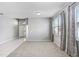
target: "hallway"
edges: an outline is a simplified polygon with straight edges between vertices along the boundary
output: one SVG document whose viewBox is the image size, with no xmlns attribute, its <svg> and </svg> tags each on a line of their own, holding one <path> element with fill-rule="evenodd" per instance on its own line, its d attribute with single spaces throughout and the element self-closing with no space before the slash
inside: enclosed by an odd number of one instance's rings
<svg viewBox="0 0 79 59">
<path fill-rule="evenodd" d="M 60 50 L 60 48 L 53 43 L 51 42 L 30 42 L 32 41 L 28 42 L 30 41 L 22 43 L 17 49 L 15 49 L 10 55 L 9 53 L 8 57 L 68 57 L 68 55 L 64 52 Z"/>
</svg>

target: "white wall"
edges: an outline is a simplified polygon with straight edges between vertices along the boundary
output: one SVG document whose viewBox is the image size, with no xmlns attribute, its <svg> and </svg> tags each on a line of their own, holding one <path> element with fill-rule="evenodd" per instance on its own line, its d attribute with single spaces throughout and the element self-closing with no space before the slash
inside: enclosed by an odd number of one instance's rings
<svg viewBox="0 0 79 59">
<path fill-rule="evenodd" d="M 7 17 L 2 15 L 1 17 L 0 15 L 0 44 L 4 43 L 5 42 L 16 38 L 13 37 L 16 37 L 16 31 L 15 33 L 16 29 L 16 24 L 17 24 L 16 20 L 8 18 Z"/>
<path fill-rule="evenodd" d="M 28 41 L 50 41 L 49 36 L 49 19 L 39 18 L 32 18 L 28 20 L 29 31 L 28 35 L 29 37 Z"/>
</svg>

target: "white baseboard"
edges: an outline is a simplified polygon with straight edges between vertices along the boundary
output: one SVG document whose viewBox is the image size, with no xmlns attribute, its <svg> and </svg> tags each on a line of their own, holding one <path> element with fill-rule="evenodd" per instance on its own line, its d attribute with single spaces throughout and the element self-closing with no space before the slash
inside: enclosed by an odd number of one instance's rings
<svg viewBox="0 0 79 59">
<path fill-rule="evenodd" d="M 52 41 L 50 40 L 27 40 L 26 38 L 26 41 Z"/>
<path fill-rule="evenodd" d="M 9 40 L 1 41 L 0 44 L 3 44 L 11 40 L 14 40 L 12 39 L 7 39 Z"/>
</svg>

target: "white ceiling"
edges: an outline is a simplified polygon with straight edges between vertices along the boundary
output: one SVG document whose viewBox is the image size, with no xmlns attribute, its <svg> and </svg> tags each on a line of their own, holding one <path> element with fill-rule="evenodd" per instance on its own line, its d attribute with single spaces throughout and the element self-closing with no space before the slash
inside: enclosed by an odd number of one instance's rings
<svg viewBox="0 0 79 59">
<path fill-rule="evenodd" d="M 52 14 L 54 14 L 62 8 L 68 3 L 66 2 L 0 2 L 0 13 L 2 13 L 6 16 L 12 18 L 19 18 L 32 17 L 49 17 L 54 15 Z M 40 12 L 41 14 L 39 16 L 35 14 L 37 13 L 34 12 Z"/>
</svg>

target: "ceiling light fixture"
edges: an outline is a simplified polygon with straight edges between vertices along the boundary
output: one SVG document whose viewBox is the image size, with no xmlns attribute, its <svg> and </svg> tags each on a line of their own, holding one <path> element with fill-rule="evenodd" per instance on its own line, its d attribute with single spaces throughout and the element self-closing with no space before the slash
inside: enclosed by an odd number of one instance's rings
<svg viewBox="0 0 79 59">
<path fill-rule="evenodd" d="M 39 11 L 35 11 L 33 12 L 37 15 L 40 15 L 40 12 Z"/>
<path fill-rule="evenodd" d="M 40 15 L 40 12 L 38 12 L 37 15 Z"/>
</svg>

